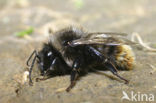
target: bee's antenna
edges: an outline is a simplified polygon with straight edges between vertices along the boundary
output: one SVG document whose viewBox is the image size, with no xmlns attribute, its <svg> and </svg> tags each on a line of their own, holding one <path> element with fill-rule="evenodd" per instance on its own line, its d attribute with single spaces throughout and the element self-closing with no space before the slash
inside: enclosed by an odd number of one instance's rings
<svg viewBox="0 0 156 103">
<path fill-rule="evenodd" d="M 29 62 L 30 60 L 34 54 L 34 53 L 37 54 L 37 51 L 35 49 L 29 57 L 26 63 L 28 67 L 29 65 L 30 67 Z"/>
<path fill-rule="evenodd" d="M 31 74 L 32 71 L 37 55 L 38 57 L 37 52 L 35 49 L 30 56 L 27 61 L 27 67 L 28 65 L 30 69 L 29 70 L 29 85 L 32 85 L 33 81 L 32 83 Z M 34 58 L 33 58 L 31 66 L 29 64 L 30 59 L 31 59 L 34 54 L 35 54 Z"/>
</svg>

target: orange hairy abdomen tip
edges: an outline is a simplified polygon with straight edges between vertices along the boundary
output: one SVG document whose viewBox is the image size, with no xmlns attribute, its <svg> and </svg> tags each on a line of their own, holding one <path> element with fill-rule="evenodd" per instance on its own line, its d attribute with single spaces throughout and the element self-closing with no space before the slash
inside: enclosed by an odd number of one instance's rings
<svg viewBox="0 0 156 103">
<path fill-rule="evenodd" d="M 116 61 L 117 65 L 121 67 L 122 68 L 127 69 L 125 70 L 130 70 L 134 68 L 135 61 L 135 57 L 131 47 L 128 45 L 121 45 L 123 46 L 119 46 L 117 47 L 118 51 L 118 52 L 115 57 L 116 57 Z"/>
</svg>

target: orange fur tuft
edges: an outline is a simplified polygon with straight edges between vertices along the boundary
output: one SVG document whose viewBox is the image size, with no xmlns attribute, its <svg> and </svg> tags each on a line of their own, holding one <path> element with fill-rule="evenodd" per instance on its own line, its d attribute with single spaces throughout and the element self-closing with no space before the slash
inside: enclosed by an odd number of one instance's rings
<svg viewBox="0 0 156 103">
<path fill-rule="evenodd" d="M 116 55 L 116 62 L 119 67 L 120 65 L 120 67 L 125 69 L 126 70 L 132 70 L 134 67 L 135 61 L 135 57 L 131 47 L 128 45 L 121 45 L 123 46 L 118 46 L 117 50 L 118 48 L 118 53 Z"/>
</svg>

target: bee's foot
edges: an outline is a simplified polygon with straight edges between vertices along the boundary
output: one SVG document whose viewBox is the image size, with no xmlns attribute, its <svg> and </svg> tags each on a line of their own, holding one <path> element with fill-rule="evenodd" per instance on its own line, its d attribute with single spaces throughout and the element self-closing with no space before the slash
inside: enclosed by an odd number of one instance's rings
<svg viewBox="0 0 156 103">
<path fill-rule="evenodd" d="M 125 84 L 129 84 L 129 80 L 125 80 Z"/>
<path fill-rule="evenodd" d="M 33 82 L 29 82 L 29 85 L 32 86 L 33 86 Z"/>
</svg>

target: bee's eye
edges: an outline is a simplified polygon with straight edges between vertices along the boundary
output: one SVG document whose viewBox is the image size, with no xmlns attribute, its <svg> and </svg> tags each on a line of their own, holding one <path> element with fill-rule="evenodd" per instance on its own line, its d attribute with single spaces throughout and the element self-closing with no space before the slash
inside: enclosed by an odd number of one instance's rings
<svg viewBox="0 0 156 103">
<path fill-rule="evenodd" d="M 68 41 L 63 41 L 63 45 L 66 46 L 68 45 Z"/>
<path fill-rule="evenodd" d="M 48 52 L 47 55 L 48 57 L 52 55 L 52 52 Z"/>
</svg>

